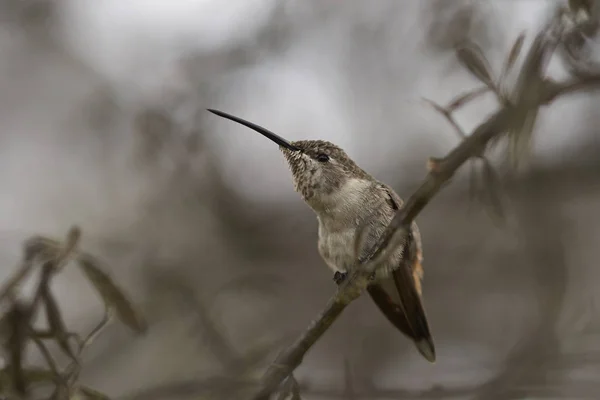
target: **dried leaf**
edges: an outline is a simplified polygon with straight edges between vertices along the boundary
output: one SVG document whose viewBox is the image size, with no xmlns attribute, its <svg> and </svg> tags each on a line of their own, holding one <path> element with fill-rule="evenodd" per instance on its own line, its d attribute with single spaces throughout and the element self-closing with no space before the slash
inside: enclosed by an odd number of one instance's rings
<svg viewBox="0 0 600 400">
<path fill-rule="evenodd" d="M 470 71 L 473 75 L 490 88 L 494 88 L 494 80 L 490 65 L 479 46 L 472 42 L 470 42 L 465 45 L 457 48 L 456 52 L 460 63 Z"/>
<path fill-rule="evenodd" d="M 486 86 L 480 88 L 469 91 L 460 95 L 451 101 L 445 110 L 446 113 L 450 113 L 454 111 L 468 102 L 483 94 L 491 90 Z"/>
<path fill-rule="evenodd" d="M 525 37 L 525 33 L 523 31 L 517 38 L 513 44 L 505 62 L 503 68 L 502 76 L 505 76 L 512 68 L 515 62 L 519 55 L 523 45 Z"/>
<path fill-rule="evenodd" d="M 147 331 L 147 323 L 140 313 L 135 309 L 133 305 L 124 293 L 113 281 L 110 276 L 99 268 L 97 260 L 88 255 L 81 255 L 78 259 L 79 265 L 90 282 L 95 288 L 103 300 L 107 308 L 113 310 L 120 321 L 136 332 L 143 333 Z"/>
</svg>

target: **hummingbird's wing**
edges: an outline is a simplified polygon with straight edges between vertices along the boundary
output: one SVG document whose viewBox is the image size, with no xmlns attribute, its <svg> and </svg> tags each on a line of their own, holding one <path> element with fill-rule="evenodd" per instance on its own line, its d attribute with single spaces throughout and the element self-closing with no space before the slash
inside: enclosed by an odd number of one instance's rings
<svg viewBox="0 0 600 400">
<path fill-rule="evenodd" d="M 368 291 L 374 302 L 391 323 L 403 333 L 414 341 L 420 353 L 430 362 L 435 362 L 435 348 L 424 309 L 421 300 L 421 280 L 423 272 L 421 264 L 422 255 L 420 233 L 414 223 L 411 230 L 410 241 L 398 266 L 392 270 L 390 276 L 382 279 L 368 287 Z M 389 205 L 396 211 L 402 204 L 400 199 L 395 192 L 384 186 L 389 198 Z"/>
</svg>

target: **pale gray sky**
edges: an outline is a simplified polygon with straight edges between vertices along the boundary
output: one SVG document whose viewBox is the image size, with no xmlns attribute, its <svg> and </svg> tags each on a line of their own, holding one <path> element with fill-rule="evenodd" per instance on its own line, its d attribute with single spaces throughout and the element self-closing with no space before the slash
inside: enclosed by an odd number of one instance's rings
<svg viewBox="0 0 600 400">
<path fill-rule="evenodd" d="M 445 152 L 455 143 L 455 135 L 443 120 L 418 100 L 423 96 L 442 102 L 475 85 L 476 81 L 463 71 L 449 70 L 447 57 L 433 56 L 422 45 L 428 9 L 423 2 L 402 2 L 402 11 L 392 14 L 391 34 L 382 38 L 371 53 L 382 57 L 380 61 L 384 69 L 397 71 L 381 79 L 389 80 L 389 84 L 380 82 L 374 98 L 361 99 L 365 85 L 376 77 L 376 68 L 359 75 L 365 82 L 356 82 L 356 75 L 348 74 L 348 65 L 361 56 L 351 47 L 358 26 L 369 26 L 374 29 L 390 22 L 390 1 L 378 1 L 364 7 L 356 2 L 294 36 L 290 46 L 247 67 L 219 77 L 215 84 L 222 97 L 217 104 L 210 105 L 250 119 L 292 139 L 323 138 L 338 143 L 366 167 L 377 172 L 382 166 L 381 160 L 402 157 L 412 159 Z M 75 53 L 98 72 L 117 85 L 125 97 L 143 96 L 148 91 L 159 90 L 177 58 L 193 52 L 209 52 L 247 42 L 268 23 L 277 2 L 273 0 L 240 0 L 228 2 L 226 7 L 214 0 L 117 1 L 70 0 L 66 4 L 61 31 Z M 214 118 L 209 125 L 218 148 L 222 149 L 226 176 L 238 180 L 240 191 L 261 201 L 279 201 L 293 197 L 283 159 L 270 143 L 240 127 Z M 487 54 L 497 71 L 511 43 L 522 30 L 529 33 L 527 44 L 553 3 L 545 0 L 521 0 L 506 2 L 486 2 L 485 15 L 499 29 L 498 48 L 490 49 Z M 573 126 L 582 111 L 583 98 L 561 104 L 562 112 L 544 113 L 539 126 L 552 127 L 536 143 L 538 150 L 550 159 L 564 153 L 567 142 L 572 143 L 575 132 L 564 133 L 559 126 Z M 319 10 L 340 7 L 339 3 L 322 2 L 318 7 L 304 1 L 288 0 L 283 7 L 286 24 L 318 14 Z M 475 126 L 492 105 L 492 101 L 483 101 L 457 115 L 466 129 Z M 558 64 L 550 70 L 564 73 Z M 244 182 L 255 182 L 249 188 Z"/>
</svg>

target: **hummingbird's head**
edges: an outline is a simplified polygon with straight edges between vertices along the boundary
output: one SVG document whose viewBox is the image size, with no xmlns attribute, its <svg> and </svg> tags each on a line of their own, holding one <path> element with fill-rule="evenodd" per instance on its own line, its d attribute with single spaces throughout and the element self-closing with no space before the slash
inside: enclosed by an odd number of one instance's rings
<svg viewBox="0 0 600 400">
<path fill-rule="evenodd" d="M 350 179 L 369 179 L 369 175 L 365 172 L 338 146 L 330 142 L 321 140 L 304 140 L 290 143 L 298 150 L 289 149 L 284 146 L 280 146 L 292 173 L 295 190 L 301 194 L 304 200 L 312 206 L 326 205 L 326 199 L 341 190 Z"/>
<path fill-rule="evenodd" d="M 372 178 L 364 171 L 338 146 L 330 142 L 321 140 L 307 140 L 291 142 L 262 127 L 242 119 L 220 111 L 209 109 L 208 111 L 227 119 L 233 120 L 258 132 L 278 144 L 280 149 L 283 153 L 292 173 L 295 190 L 300 193 L 303 199 L 316 211 L 320 208 L 327 207 L 327 200 L 337 193 L 350 179 L 358 179 L 371 180 Z"/>
</svg>

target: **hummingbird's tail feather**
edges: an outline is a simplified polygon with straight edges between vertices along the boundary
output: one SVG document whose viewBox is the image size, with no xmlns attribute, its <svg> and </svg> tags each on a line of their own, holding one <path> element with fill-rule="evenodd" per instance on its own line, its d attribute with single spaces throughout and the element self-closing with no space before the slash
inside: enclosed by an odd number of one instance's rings
<svg viewBox="0 0 600 400">
<path fill-rule="evenodd" d="M 370 296 L 380 310 L 394 326 L 402 332 L 406 336 L 413 340 L 419 352 L 427 360 L 433 363 L 436 358 L 434 341 L 430 333 L 425 314 L 419 300 L 415 315 L 415 307 L 406 307 L 401 301 L 393 300 L 398 298 L 395 287 L 395 282 L 388 281 L 370 285 L 367 290 Z"/>
</svg>

